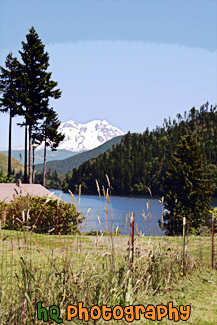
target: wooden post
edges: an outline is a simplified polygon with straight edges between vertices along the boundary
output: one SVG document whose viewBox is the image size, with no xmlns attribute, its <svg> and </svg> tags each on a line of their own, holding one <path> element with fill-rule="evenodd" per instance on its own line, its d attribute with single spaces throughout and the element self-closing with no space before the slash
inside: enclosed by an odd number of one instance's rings
<svg viewBox="0 0 217 325">
<path fill-rule="evenodd" d="M 24 162 L 24 183 L 27 183 L 27 145 L 28 145 L 27 143 L 28 139 L 27 141 L 28 134 L 27 125 L 25 125 L 25 147 Z"/>
<path fill-rule="evenodd" d="M 182 260 L 182 264 L 181 275 L 184 275 L 185 269 L 185 264 L 184 266 L 185 260 L 185 231 L 186 219 L 187 218 L 183 217 L 183 251 Z"/>
<path fill-rule="evenodd" d="M 130 251 L 130 261 L 131 277 L 131 284 L 133 287 L 133 266 L 134 250 L 134 225 L 135 217 L 135 213 L 133 212 L 130 219 L 131 230 L 131 234 Z"/>
<path fill-rule="evenodd" d="M 211 259 L 212 269 L 214 268 L 214 213 L 212 216 L 212 254 L 210 255 L 212 255 Z"/>
<path fill-rule="evenodd" d="M 58 233 L 58 208 L 59 200 L 57 201 L 56 212 L 56 236 Z"/>
<path fill-rule="evenodd" d="M 134 250 L 134 225 L 135 217 L 135 213 L 133 212 L 131 216 L 130 222 L 131 228 L 131 238 L 130 253 L 130 261 L 131 269 L 133 264 Z"/>
</svg>

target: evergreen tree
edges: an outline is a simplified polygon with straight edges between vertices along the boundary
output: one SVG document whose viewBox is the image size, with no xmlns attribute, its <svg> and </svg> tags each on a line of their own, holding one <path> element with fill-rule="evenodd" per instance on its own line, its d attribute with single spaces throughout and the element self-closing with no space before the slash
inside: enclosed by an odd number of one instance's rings
<svg viewBox="0 0 217 325">
<path fill-rule="evenodd" d="M 211 197 L 210 198 L 211 188 L 211 182 L 207 180 L 206 168 L 197 142 L 191 132 L 181 138 L 176 150 L 172 157 L 164 180 L 165 206 L 169 211 L 165 218 L 164 228 L 165 227 L 169 235 L 180 235 L 182 232 L 183 217 L 186 217 L 188 230 L 190 231 L 194 230 L 199 231 L 201 226 L 209 226 L 209 213 Z"/>
<path fill-rule="evenodd" d="M 18 96 L 18 88 L 19 64 L 18 60 L 9 53 L 6 59 L 5 64 L 6 68 L 0 67 L 1 72 L 0 77 L 0 92 L 2 95 L 0 99 L 0 107 L 4 107 L 0 109 L 1 112 L 9 112 L 9 136 L 8 159 L 8 173 L 10 176 L 12 172 L 11 167 L 11 146 L 12 124 L 12 118 L 19 113 Z"/>
<path fill-rule="evenodd" d="M 55 111 L 51 108 L 52 109 L 49 109 L 46 115 L 46 117 L 40 129 L 41 129 L 41 132 L 37 139 L 39 139 L 41 135 L 41 143 L 43 140 L 44 144 L 44 157 L 43 178 L 43 186 L 45 186 L 46 168 L 46 149 L 49 145 L 52 151 L 55 151 L 61 141 L 63 141 L 65 136 L 61 133 L 57 131 L 61 123 L 58 119 L 58 117 Z"/>
<path fill-rule="evenodd" d="M 23 63 L 22 66 L 22 85 L 21 100 L 22 104 L 25 109 L 24 113 L 26 121 L 24 125 L 28 125 L 29 129 L 29 183 L 32 183 L 32 127 L 37 124 L 39 120 L 43 119 L 47 111 L 49 100 L 51 98 L 58 99 L 61 95 L 61 91 L 58 89 L 54 89 L 58 83 L 51 80 L 51 72 L 47 72 L 47 68 L 49 67 L 49 58 L 48 53 L 44 51 L 44 46 L 33 26 L 26 36 L 26 43 L 22 41 L 22 51 L 18 51 L 21 55 Z M 25 150 L 27 150 L 27 141 L 25 141 Z"/>
</svg>

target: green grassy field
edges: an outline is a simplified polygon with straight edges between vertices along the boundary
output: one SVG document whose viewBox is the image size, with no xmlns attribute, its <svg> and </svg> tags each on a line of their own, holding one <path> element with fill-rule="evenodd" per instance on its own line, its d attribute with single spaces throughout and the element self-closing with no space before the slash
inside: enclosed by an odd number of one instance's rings
<svg viewBox="0 0 217 325">
<path fill-rule="evenodd" d="M 96 304 L 100 306 L 104 304 L 111 307 L 117 305 L 124 306 L 141 304 L 145 306 L 163 304 L 173 301 L 174 306 L 185 305 L 191 305 L 191 317 L 184 323 L 191 324 L 215 324 L 217 317 L 217 270 L 211 270 L 211 237 L 188 236 L 185 254 L 185 272 L 182 276 L 182 237 L 135 237 L 133 268 L 129 263 L 129 236 L 88 236 L 84 235 L 72 236 L 44 235 L 2 230 L 0 242 L 0 284 L 0 293 L 1 305 L 0 314 L 1 324 L 45 324 L 36 318 L 36 303 L 40 301 L 47 307 L 54 304 L 60 307 L 63 324 L 83 323 L 76 317 L 71 321 L 66 321 L 66 309 L 68 304 L 78 305 L 82 301 L 85 307 L 90 307 Z M 146 324 L 153 322 L 141 317 L 140 321 L 133 321 L 139 324 Z M 126 319 L 118 320 L 109 320 L 111 324 L 115 323 L 126 324 Z M 162 321 L 156 323 L 170 324 L 174 322 L 165 317 Z M 105 320 L 99 319 L 98 324 L 104 324 Z M 93 319 L 88 322 L 94 324 Z M 52 325 L 57 323 L 51 320 Z"/>
</svg>

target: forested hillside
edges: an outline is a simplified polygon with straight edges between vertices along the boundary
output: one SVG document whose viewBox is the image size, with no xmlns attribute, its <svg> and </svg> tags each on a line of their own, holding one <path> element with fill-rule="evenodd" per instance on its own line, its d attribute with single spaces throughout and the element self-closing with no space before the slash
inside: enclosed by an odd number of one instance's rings
<svg viewBox="0 0 217 325">
<path fill-rule="evenodd" d="M 62 160 L 58 160 L 50 161 L 47 163 L 47 167 L 51 169 L 54 173 L 55 170 L 56 172 L 61 174 L 65 174 L 70 171 L 74 168 L 78 168 L 81 164 L 90 159 L 94 158 L 98 156 L 102 153 L 112 149 L 112 147 L 121 142 L 122 136 L 118 136 L 116 137 L 111 139 L 106 142 L 100 146 L 91 150 L 85 151 Z M 35 168 L 39 171 L 43 171 L 43 164 L 37 164 Z"/>
<path fill-rule="evenodd" d="M 152 131 L 147 130 L 142 134 L 129 133 L 123 137 L 122 142 L 110 151 L 102 154 L 98 157 L 84 163 L 78 168 L 67 174 L 63 183 L 63 190 L 66 191 L 69 189 L 76 193 L 78 189 L 78 185 L 82 184 L 82 192 L 88 194 L 96 194 L 97 192 L 95 179 L 97 179 L 100 185 L 107 186 L 105 174 L 109 176 L 113 194 L 124 195 L 143 195 L 148 194 L 148 188 L 151 189 L 153 195 L 163 194 L 163 177 L 168 166 L 171 155 L 175 149 L 180 137 L 191 131 L 196 139 L 199 143 L 207 168 L 208 175 L 217 185 L 217 106 L 213 107 L 207 103 L 198 110 L 192 108 L 187 115 L 186 111 L 184 116 L 177 114 L 177 120 L 165 119 L 162 127 L 157 127 Z M 215 188 L 212 193 L 217 193 Z"/>
</svg>

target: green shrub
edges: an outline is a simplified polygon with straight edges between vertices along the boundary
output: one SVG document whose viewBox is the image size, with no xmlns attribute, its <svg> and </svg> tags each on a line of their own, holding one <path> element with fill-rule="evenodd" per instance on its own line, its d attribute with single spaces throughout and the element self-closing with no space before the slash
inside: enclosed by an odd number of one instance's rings
<svg viewBox="0 0 217 325">
<path fill-rule="evenodd" d="M 64 235 L 73 233 L 77 228 L 78 224 L 82 222 L 83 218 L 79 217 L 81 213 L 77 211 L 75 206 L 71 204 L 45 197 L 31 196 L 20 196 L 15 198 L 11 203 L 2 205 L 2 209 L 6 210 L 6 219 L 3 223 L 5 229 L 14 230 L 23 230 L 25 229 L 32 230 L 37 233 L 46 233 L 50 232 L 52 234 L 64 234 Z"/>
<path fill-rule="evenodd" d="M 4 174 L 2 173 L 4 172 L 0 171 L 0 183 L 10 183 L 12 180 L 13 179 L 8 173 Z"/>
</svg>

